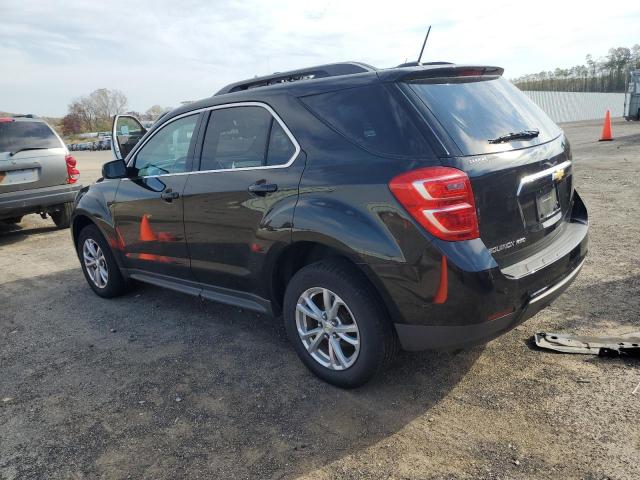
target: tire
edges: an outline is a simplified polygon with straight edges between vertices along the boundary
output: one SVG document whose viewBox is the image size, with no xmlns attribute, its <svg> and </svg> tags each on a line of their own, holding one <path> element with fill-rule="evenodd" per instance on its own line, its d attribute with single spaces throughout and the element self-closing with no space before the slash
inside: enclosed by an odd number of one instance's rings
<svg viewBox="0 0 640 480">
<path fill-rule="evenodd" d="M 107 242 L 99 230 L 95 225 L 89 225 L 82 229 L 78 237 L 77 250 L 83 272 L 88 284 L 96 294 L 104 298 L 111 298 L 119 296 L 123 294 L 127 291 L 128 283 L 122 275 L 111 250 Z M 98 271 L 96 278 L 96 269 L 91 269 L 90 262 L 93 258 L 106 272 L 106 277 Z"/>
<path fill-rule="evenodd" d="M 16 216 L 18 217 L 14 217 L 3 219 L 2 222 L 8 224 L 19 224 L 22 220 L 23 216 Z"/>
<path fill-rule="evenodd" d="M 330 259 L 309 265 L 298 271 L 288 283 L 285 294 L 283 316 L 287 335 L 298 355 L 307 368 L 324 381 L 342 388 L 354 388 L 364 384 L 391 362 L 397 351 L 397 337 L 383 306 L 364 275 L 348 262 L 340 259 Z M 319 322 L 317 310 L 311 317 L 303 312 L 314 313 L 307 299 L 311 299 L 319 310 L 329 314 L 324 322 Z M 330 305 L 338 305 L 337 310 L 324 311 L 325 297 Z M 336 342 L 342 355 L 337 354 Z M 298 308 L 299 303 L 307 308 Z M 330 293 L 325 296 L 325 290 Z M 332 321 L 333 325 L 326 325 Z M 322 330 L 315 335 L 311 334 Z"/>
<path fill-rule="evenodd" d="M 62 229 L 69 228 L 70 224 L 71 215 L 73 210 L 73 203 L 64 203 L 66 204 L 59 205 L 55 211 L 50 212 L 50 216 L 58 228 Z"/>
</svg>

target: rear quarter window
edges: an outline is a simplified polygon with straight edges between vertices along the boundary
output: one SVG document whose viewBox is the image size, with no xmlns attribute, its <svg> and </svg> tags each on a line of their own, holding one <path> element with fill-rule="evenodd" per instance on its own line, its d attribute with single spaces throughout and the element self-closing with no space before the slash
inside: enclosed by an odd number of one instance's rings
<svg viewBox="0 0 640 480">
<path fill-rule="evenodd" d="M 0 122 L 0 152 L 14 152 L 26 148 L 63 148 L 62 143 L 47 124 L 43 122 L 17 121 L 11 121 L 7 122 Z"/>
<path fill-rule="evenodd" d="M 309 110 L 335 130 L 353 142 L 366 149 L 378 154 L 409 157 L 422 157 L 430 155 L 431 151 L 425 138 L 405 110 L 405 106 L 398 103 L 384 84 L 374 84 L 366 86 L 351 88 L 339 91 L 307 96 L 300 99 Z"/>
</svg>

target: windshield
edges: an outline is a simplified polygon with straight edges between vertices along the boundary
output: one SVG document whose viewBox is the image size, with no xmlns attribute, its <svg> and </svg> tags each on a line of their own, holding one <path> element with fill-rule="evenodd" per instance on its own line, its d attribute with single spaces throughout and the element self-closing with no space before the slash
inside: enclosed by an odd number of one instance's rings
<svg viewBox="0 0 640 480">
<path fill-rule="evenodd" d="M 22 149 L 57 148 L 63 147 L 60 141 L 47 124 L 43 122 L 27 121 L 10 121 L 8 122 L 0 122 L 0 152 L 15 152 Z"/>
<path fill-rule="evenodd" d="M 411 82 L 409 86 L 429 109 L 464 154 L 469 155 L 496 152 L 531 146 L 544 143 L 557 137 L 561 132 L 551 119 L 519 90 L 505 79 L 492 77 L 485 79 L 478 77 L 441 79 L 437 81 Z M 537 136 L 526 135 L 514 136 L 513 140 L 490 143 L 490 140 L 514 134 L 533 131 L 539 131 Z"/>
</svg>

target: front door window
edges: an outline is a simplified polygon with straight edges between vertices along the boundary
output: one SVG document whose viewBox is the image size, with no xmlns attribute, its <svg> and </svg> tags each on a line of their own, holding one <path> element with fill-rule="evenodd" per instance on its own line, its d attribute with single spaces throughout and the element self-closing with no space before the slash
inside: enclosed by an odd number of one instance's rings
<svg viewBox="0 0 640 480">
<path fill-rule="evenodd" d="M 136 155 L 134 166 L 137 170 L 138 176 L 148 176 L 179 173 L 183 173 L 189 170 L 188 153 L 191 142 L 198 120 L 198 115 L 192 115 L 174 121 L 168 124 L 152 137 L 140 150 Z"/>
</svg>

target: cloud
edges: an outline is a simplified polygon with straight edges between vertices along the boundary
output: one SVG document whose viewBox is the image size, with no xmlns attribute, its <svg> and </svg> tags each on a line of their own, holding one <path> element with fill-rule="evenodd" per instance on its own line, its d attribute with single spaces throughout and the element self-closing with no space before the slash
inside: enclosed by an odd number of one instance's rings
<svg viewBox="0 0 640 480">
<path fill-rule="evenodd" d="M 128 96 L 131 109 L 144 110 L 153 104 L 178 105 L 180 101 L 208 96 L 225 84 L 257 75 L 335 61 L 356 60 L 386 68 L 416 58 L 428 23 L 434 26 L 425 53 L 425 59 L 503 65 L 508 77 L 582 63 L 587 52 L 599 57 L 610 47 L 638 43 L 634 36 L 640 16 L 640 7 L 633 1 L 609 2 L 605 11 L 569 3 L 541 0 L 536 2 L 478 1 L 435 2 L 415 1 L 402 2 L 340 1 L 244 1 L 222 0 L 153 1 L 149 0 L 97 2 L 73 0 L 64 2 L 50 1 L 4 2 L 0 9 L 0 60 L 4 74 L 0 76 L 0 110 L 63 115 L 71 99 L 102 87 L 121 89 Z"/>
</svg>

